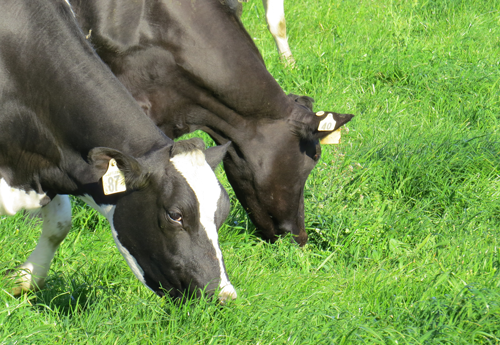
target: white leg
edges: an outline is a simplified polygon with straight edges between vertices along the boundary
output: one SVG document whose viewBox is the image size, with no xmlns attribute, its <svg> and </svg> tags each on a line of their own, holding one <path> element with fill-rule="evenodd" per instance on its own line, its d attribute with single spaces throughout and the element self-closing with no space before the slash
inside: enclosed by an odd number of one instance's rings
<svg viewBox="0 0 500 345">
<path fill-rule="evenodd" d="M 266 14 L 266 18 L 268 25 L 269 30 L 273 36 L 275 40 L 278 51 L 279 51 L 280 57 L 285 59 L 289 63 L 293 64 L 294 60 L 290 49 L 288 43 L 286 33 L 286 26 L 284 8 L 284 0 L 263 0 L 263 4 L 265 9 Z"/>
<path fill-rule="evenodd" d="M 16 281 L 16 285 L 12 292 L 15 295 L 20 295 L 22 291 L 33 290 L 43 287 L 54 255 L 59 245 L 66 236 L 71 228 L 71 204 L 68 195 L 57 195 L 50 203 L 41 209 L 41 213 L 43 220 L 42 234 L 35 249 L 26 261 L 10 274 Z"/>
</svg>

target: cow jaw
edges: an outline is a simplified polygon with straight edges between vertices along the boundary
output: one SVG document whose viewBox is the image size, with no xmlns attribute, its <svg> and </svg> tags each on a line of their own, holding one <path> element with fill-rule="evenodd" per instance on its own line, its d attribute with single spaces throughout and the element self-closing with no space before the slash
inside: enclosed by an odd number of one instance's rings
<svg viewBox="0 0 500 345">
<path fill-rule="evenodd" d="M 116 205 L 98 205 L 90 195 L 86 195 L 79 198 L 84 201 L 104 216 L 105 216 L 109 223 L 112 231 L 113 238 L 118 249 L 126 261 L 128 265 L 136 277 L 147 287 L 154 292 L 146 283 L 144 276 L 144 271 L 140 266 L 137 261 L 130 253 L 121 243 L 118 237 L 118 234 L 114 226 L 113 218 Z"/>
</svg>

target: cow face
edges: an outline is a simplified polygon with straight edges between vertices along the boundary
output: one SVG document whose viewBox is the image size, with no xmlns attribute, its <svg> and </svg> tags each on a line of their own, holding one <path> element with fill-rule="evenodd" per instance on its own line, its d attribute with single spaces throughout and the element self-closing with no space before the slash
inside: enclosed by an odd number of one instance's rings
<svg viewBox="0 0 500 345">
<path fill-rule="evenodd" d="M 91 162 L 102 171 L 112 157 L 116 160 L 120 169 L 125 173 L 125 179 L 128 191 L 121 194 L 116 194 L 116 202 L 110 206 L 100 205 L 112 226 L 115 242 L 134 273 L 145 285 L 159 295 L 169 294 L 173 297 L 181 297 L 186 294 L 200 294 L 204 288 L 211 295 L 216 288 L 221 288 L 219 299 L 236 298 L 236 293 L 227 277 L 221 252 L 219 247 L 217 231 L 229 213 L 229 201 L 226 193 L 219 183 L 209 163 L 215 166 L 225 153 L 227 146 L 212 148 L 205 151 L 203 142 L 197 138 L 186 141 L 177 142 L 173 146 L 159 150 L 142 159 L 135 159 L 109 149 L 93 149 L 89 156 Z"/>
<path fill-rule="evenodd" d="M 296 242 L 303 246 L 307 241 L 307 235 L 304 228 L 304 199 L 303 192 L 307 178 L 321 156 L 320 140 L 352 119 L 353 115 L 328 112 L 321 112 L 316 114 L 312 112 L 312 98 L 289 95 L 296 103 L 290 116 L 285 120 L 266 121 L 258 124 L 254 129 L 255 135 L 250 139 L 245 137 L 245 145 L 235 145 L 229 150 L 229 154 L 224 160 L 225 170 L 238 198 L 249 214 L 252 221 L 261 232 L 263 237 L 272 241 L 276 240 L 276 236 L 288 233 L 292 234 Z M 326 118 L 328 114 L 332 115 L 336 123 L 329 131 L 318 131 L 319 123 Z"/>
</svg>

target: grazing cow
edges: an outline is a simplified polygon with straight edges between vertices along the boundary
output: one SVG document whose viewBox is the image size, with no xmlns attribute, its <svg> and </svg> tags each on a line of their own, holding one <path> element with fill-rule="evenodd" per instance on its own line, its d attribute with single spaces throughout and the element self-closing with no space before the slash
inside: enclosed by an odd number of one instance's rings
<svg viewBox="0 0 500 345">
<path fill-rule="evenodd" d="M 263 0 L 263 5 L 265 9 L 265 15 L 269 30 L 275 41 L 280 57 L 290 64 L 294 64 L 295 62 L 290 49 L 286 33 L 286 25 L 284 7 L 284 0 Z M 248 0 L 234 0 L 234 4 L 237 14 L 241 16 L 242 9 L 241 2 L 248 2 Z M 227 0 L 232 2 L 233 0 Z"/>
<path fill-rule="evenodd" d="M 292 95 L 287 96 L 267 70 L 261 55 L 233 9 L 223 0 L 160 0 L 152 2 L 143 0 L 71 0 L 72 6 L 78 21 L 99 55 L 136 99 L 151 119 L 171 138 L 199 129 L 205 130 L 218 144 L 233 141 L 224 160 L 225 171 L 237 197 L 264 239 L 275 241 L 278 235 L 290 233 L 301 246 L 307 242 L 304 221 L 304 186 L 308 176 L 321 156 L 319 140 L 349 121 L 354 115 L 312 111 L 312 98 Z"/>
<path fill-rule="evenodd" d="M 79 195 L 108 218 L 117 247 L 137 278 L 158 295 L 169 294 L 174 297 L 181 297 L 186 293 L 199 295 L 201 288 L 211 292 L 220 287 L 219 299 L 236 298 L 236 292 L 228 280 L 218 242 L 217 230 L 228 214 L 229 202 L 227 195 L 218 182 L 211 168 L 221 161 L 227 147 L 205 150 L 203 142 L 199 139 L 175 143 L 161 132 L 141 110 L 139 106 L 87 43 L 65 0 L 0 1 L 0 214 L 13 214 L 22 209 L 40 209 L 44 222 L 41 236 L 36 248 L 18 270 L 9 274 L 17 283 L 14 293 L 42 287 L 55 252 L 71 228 L 71 209 L 68 194 Z"/>
</svg>

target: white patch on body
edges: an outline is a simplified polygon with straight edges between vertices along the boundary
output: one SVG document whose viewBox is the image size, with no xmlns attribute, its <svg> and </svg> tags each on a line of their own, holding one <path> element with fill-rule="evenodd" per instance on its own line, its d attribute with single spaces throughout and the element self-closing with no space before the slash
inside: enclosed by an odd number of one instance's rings
<svg viewBox="0 0 500 345">
<path fill-rule="evenodd" d="M 62 241 L 67 235 L 71 228 L 71 204 L 68 195 L 56 195 L 51 202 L 41 209 L 41 213 L 43 220 L 42 233 L 35 249 L 24 263 L 17 268 L 21 271 L 10 275 L 18 281 L 12 293 L 18 295 L 23 291 L 35 289 L 43 286 L 49 270 L 52 260 L 57 249 Z"/>
<path fill-rule="evenodd" d="M 118 234 L 114 227 L 113 218 L 114 213 L 116 206 L 114 205 L 98 205 L 90 195 L 80 196 L 80 198 L 90 206 L 106 217 L 110 225 L 113 237 L 116 245 L 119 251 L 122 255 L 126 261 L 130 268 L 134 274 L 147 288 L 151 289 L 146 283 L 144 277 L 144 271 L 140 266 L 137 261 L 130 253 L 121 243 L 118 238 Z"/>
<path fill-rule="evenodd" d="M 229 298 L 235 299 L 237 295 L 235 290 L 228 278 L 224 268 L 222 255 L 218 241 L 218 235 L 215 222 L 215 215 L 217 208 L 218 201 L 222 194 L 218 181 L 213 171 L 206 161 L 203 153 L 197 149 L 192 151 L 176 155 L 170 160 L 176 168 L 186 180 L 198 199 L 199 206 L 200 222 L 213 246 L 219 263 L 220 277 L 220 289 L 219 298 L 222 302 Z"/>
<path fill-rule="evenodd" d="M 27 192 L 21 189 L 14 188 L 8 185 L 6 181 L 2 178 L 0 178 L 0 215 L 15 215 L 19 211 L 23 209 L 26 210 L 37 210 L 42 207 L 40 203 L 41 201 L 46 195 L 45 193 L 41 194 L 37 194 L 35 191 L 31 191 Z"/>
</svg>

